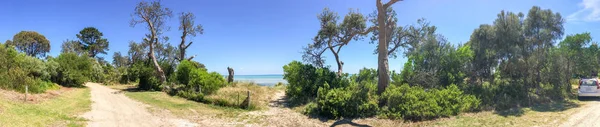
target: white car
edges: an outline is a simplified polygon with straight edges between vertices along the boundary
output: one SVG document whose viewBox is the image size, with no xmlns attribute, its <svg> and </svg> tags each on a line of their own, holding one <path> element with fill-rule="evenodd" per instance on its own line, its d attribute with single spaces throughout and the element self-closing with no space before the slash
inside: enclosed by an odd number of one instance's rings
<svg viewBox="0 0 600 127">
<path fill-rule="evenodd" d="M 578 94 L 579 97 L 600 97 L 600 85 L 598 79 L 581 79 L 579 83 L 579 87 Z"/>
</svg>

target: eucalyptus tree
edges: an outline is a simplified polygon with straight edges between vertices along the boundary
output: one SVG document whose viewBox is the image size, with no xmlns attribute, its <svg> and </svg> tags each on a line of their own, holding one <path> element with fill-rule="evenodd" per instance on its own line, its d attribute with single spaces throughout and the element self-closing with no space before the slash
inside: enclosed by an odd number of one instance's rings
<svg viewBox="0 0 600 127">
<path fill-rule="evenodd" d="M 184 60 L 190 60 L 194 58 L 196 56 L 192 56 L 188 58 L 186 58 L 186 50 L 193 42 L 191 41 L 190 40 L 188 44 L 184 44 L 186 43 L 186 37 L 189 36 L 194 37 L 198 35 L 199 34 L 203 34 L 204 30 L 201 24 L 195 24 L 195 18 L 196 18 L 193 13 L 189 12 L 182 12 L 184 13 L 180 13 L 179 20 L 180 23 L 179 30 L 182 31 L 181 42 L 179 45 L 179 54 L 180 55 L 175 58 L 180 62 Z"/>
<path fill-rule="evenodd" d="M 375 24 L 376 29 L 377 37 L 378 43 L 377 47 L 378 59 L 378 89 L 377 93 L 380 94 L 384 92 L 386 87 L 390 84 L 390 74 L 388 62 L 389 55 L 388 50 L 393 34 L 392 32 L 396 26 L 397 19 L 392 16 L 396 15 L 389 10 L 392 10 L 390 6 L 402 0 L 391 0 L 385 3 L 380 0 L 376 0 L 377 13 L 376 16 L 376 26 Z"/>
<path fill-rule="evenodd" d="M 159 39 L 164 31 L 169 30 L 165 23 L 168 18 L 172 17 L 172 11 L 168 8 L 163 7 L 159 1 L 155 1 L 151 2 L 141 1 L 135 8 L 134 12 L 132 16 L 133 18 L 131 21 L 131 26 L 134 27 L 138 24 L 144 24 L 150 33 L 148 33 L 144 39 L 144 43 L 148 43 L 148 55 L 151 59 L 153 63 L 160 80 L 160 82 L 165 82 L 166 78 L 165 74 L 158 62 L 155 56 L 155 52 L 154 50 L 155 46 L 159 45 Z"/>
<path fill-rule="evenodd" d="M 22 31 L 13 36 L 13 40 L 11 41 L 7 41 L 7 45 L 11 45 L 16 47 L 19 51 L 23 52 L 28 55 L 34 57 L 42 57 L 46 55 L 50 50 L 50 44 L 49 40 L 46 39 L 46 37 L 34 31 Z"/>
<path fill-rule="evenodd" d="M 366 29 L 366 17 L 365 17 L 357 11 L 350 10 L 339 25 L 338 22 L 339 17 L 336 13 L 332 11 L 327 8 L 325 8 L 322 13 L 317 16 L 320 21 L 320 29 L 317 34 L 313 39 L 313 43 L 310 44 L 306 47 L 304 47 L 303 60 L 312 64 L 319 67 L 323 67 L 324 61 L 322 54 L 328 50 L 332 53 L 335 58 L 338 67 L 337 74 L 338 76 L 342 75 L 343 71 L 343 63 L 340 59 L 339 55 L 342 47 L 347 45 L 353 40 L 359 40 L 373 29 Z"/>
</svg>

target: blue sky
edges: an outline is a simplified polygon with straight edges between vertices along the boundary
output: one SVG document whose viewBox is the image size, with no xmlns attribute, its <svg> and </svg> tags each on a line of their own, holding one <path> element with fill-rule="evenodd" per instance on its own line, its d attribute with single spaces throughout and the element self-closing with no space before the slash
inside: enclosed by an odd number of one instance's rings
<svg viewBox="0 0 600 127">
<path fill-rule="evenodd" d="M 294 60 L 301 60 L 300 50 L 316 35 L 319 28 L 319 23 L 316 17 L 326 6 L 343 17 L 351 7 L 357 9 L 366 16 L 375 10 L 375 0 L 210 0 L 175 0 L 171 1 L 163 0 L 164 6 L 172 9 L 175 16 L 167 21 L 172 30 L 164 33 L 171 38 L 170 43 L 175 45 L 180 42 L 179 37 L 177 12 L 193 12 L 197 17 L 196 22 L 204 26 L 205 34 L 193 38 L 194 43 L 188 50 L 188 55 L 198 55 L 194 60 L 205 64 L 209 70 L 225 74 L 227 66 L 235 68 L 236 74 L 244 75 L 251 74 L 283 74 L 282 66 Z M 51 48 L 50 55 L 57 56 L 60 52 L 60 46 L 65 39 L 76 39 L 76 34 L 85 27 L 92 26 L 98 28 L 110 42 L 109 53 L 103 56 L 111 62 L 113 52 L 127 53 L 129 40 L 139 42 L 147 31 L 141 26 L 132 28 L 129 24 L 134 7 L 140 1 L 122 0 L 4 0 L 0 6 L 0 43 L 10 39 L 18 32 L 24 30 L 36 31 L 46 36 L 51 42 Z M 465 43 L 469 38 L 473 30 L 481 24 L 491 24 L 501 10 L 526 13 L 532 6 L 538 6 L 558 12 L 566 19 L 565 30 L 566 35 L 590 31 L 593 38 L 600 37 L 600 0 L 451 0 L 406 0 L 392 6 L 397 11 L 400 25 L 414 24 L 418 18 L 425 18 L 438 28 L 438 32 L 445 36 L 451 42 L 455 44 Z M 370 39 L 366 38 L 361 41 L 355 41 L 342 49 L 340 56 L 345 65 L 344 70 L 349 73 L 355 73 L 363 67 L 376 68 L 377 64 L 377 56 L 373 54 L 375 44 L 369 44 Z M 389 61 L 390 68 L 397 71 L 401 69 L 406 59 L 400 57 Z M 335 62 L 331 54 L 327 53 L 327 63 L 335 68 Z"/>
</svg>

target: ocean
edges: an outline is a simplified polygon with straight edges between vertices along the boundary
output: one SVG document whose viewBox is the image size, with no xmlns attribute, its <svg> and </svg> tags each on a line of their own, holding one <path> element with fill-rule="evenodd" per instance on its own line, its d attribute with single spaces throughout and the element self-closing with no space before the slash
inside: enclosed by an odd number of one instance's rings
<svg viewBox="0 0 600 127">
<path fill-rule="evenodd" d="M 283 75 L 279 74 L 272 74 L 270 75 L 234 75 L 234 81 L 247 82 L 253 82 L 263 86 L 272 86 L 280 82 L 287 84 L 287 81 L 283 79 Z M 226 79 L 227 75 L 225 75 L 225 77 Z"/>
</svg>

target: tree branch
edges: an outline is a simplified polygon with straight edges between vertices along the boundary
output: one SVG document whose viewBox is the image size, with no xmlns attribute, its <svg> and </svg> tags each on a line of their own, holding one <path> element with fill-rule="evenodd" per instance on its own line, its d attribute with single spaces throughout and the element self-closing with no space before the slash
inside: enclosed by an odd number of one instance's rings
<svg viewBox="0 0 600 127">
<path fill-rule="evenodd" d="M 196 58 L 196 55 L 194 55 L 192 56 L 186 60 L 191 61 L 191 58 L 192 60 L 195 56 Z"/>
<path fill-rule="evenodd" d="M 382 6 L 386 9 L 393 4 L 399 1 L 404 1 L 402 0 L 390 0 L 390 1 Z"/>
<path fill-rule="evenodd" d="M 186 50 L 193 42 L 191 40 L 185 47 Z"/>
</svg>

